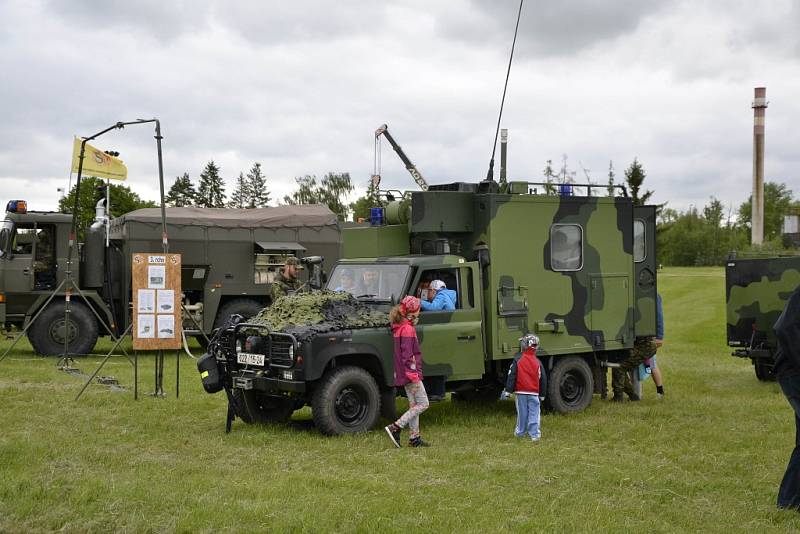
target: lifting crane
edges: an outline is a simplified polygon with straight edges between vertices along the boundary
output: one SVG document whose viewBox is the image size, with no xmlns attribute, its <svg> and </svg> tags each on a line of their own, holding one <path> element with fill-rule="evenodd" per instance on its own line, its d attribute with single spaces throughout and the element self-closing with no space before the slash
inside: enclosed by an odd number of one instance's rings
<svg viewBox="0 0 800 534">
<path fill-rule="evenodd" d="M 375 173 L 372 178 L 372 182 L 375 187 L 379 186 L 381 177 L 380 174 L 380 157 L 378 144 L 380 136 L 383 135 L 389 142 L 402 161 L 414 180 L 423 191 L 428 191 L 428 184 L 416 167 L 405 154 L 401 148 L 390 134 L 387 125 L 383 123 L 375 132 L 376 149 L 375 156 Z"/>
</svg>

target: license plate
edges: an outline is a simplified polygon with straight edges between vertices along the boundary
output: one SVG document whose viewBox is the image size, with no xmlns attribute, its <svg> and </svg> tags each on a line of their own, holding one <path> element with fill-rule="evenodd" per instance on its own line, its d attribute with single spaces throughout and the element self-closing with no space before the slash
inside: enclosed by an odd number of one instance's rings
<svg viewBox="0 0 800 534">
<path fill-rule="evenodd" d="M 265 356 L 262 354 L 240 352 L 237 355 L 237 359 L 238 363 L 247 365 L 251 365 L 264 366 Z"/>
</svg>

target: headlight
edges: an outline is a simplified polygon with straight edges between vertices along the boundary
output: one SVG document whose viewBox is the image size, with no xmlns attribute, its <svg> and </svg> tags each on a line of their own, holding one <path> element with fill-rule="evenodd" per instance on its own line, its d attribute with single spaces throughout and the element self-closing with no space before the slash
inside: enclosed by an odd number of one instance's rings
<svg viewBox="0 0 800 534">
<path fill-rule="evenodd" d="M 294 345 L 293 343 L 289 345 L 289 347 L 288 354 L 290 359 L 293 361 L 294 361 Z"/>
<path fill-rule="evenodd" d="M 293 380 L 293 372 L 290 370 L 284 370 L 282 373 L 282 375 L 283 379 L 288 380 Z"/>
</svg>

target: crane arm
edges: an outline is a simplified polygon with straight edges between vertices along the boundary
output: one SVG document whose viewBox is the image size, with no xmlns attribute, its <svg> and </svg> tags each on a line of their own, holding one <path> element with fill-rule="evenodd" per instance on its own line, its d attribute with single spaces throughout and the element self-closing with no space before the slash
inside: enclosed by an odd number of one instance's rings
<svg viewBox="0 0 800 534">
<path fill-rule="evenodd" d="M 406 155 L 402 149 L 388 131 L 388 125 L 384 124 L 376 130 L 375 135 L 376 139 L 383 135 L 388 140 L 392 147 L 398 155 L 412 177 L 419 187 L 424 191 L 428 191 L 428 183 L 416 167 Z"/>
</svg>

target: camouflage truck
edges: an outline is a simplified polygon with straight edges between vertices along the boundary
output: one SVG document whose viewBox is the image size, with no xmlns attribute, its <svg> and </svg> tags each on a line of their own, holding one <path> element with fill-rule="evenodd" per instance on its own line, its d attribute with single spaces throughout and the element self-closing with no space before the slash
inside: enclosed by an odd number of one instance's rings
<svg viewBox="0 0 800 534">
<path fill-rule="evenodd" d="M 98 203 L 96 221 L 85 231 L 85 241 L 73 258 L 72 277 L 81 289 L 81 295 L 73 293 L 70 316 L 65 328 L 65 288 L 59 284 L 65 279 L 67 248 L 72 216 L 64 213 L 28 211 L 24 202 L 11 201 L 0 229 L 0 326 L 28 327 L 28 337 L 37 354 L 58 355 L 64 352 L 64 337 L 68 336 L 68 352 L 73 355 L 91 353 L 99 336 L 108 334 L 95 314 L 117 335 L 122 334 L 131 321 L 131 254 L 137 252 L 159 252 L 163 251 L 160 208 L 139 209 L 106 223 L 102 202 Z M 182 254 L 182 285 L 185 307 L 194 320 L 184 316 L 184 327 L 187 333 L 203 339 L 195 322 L 208 334 L 231 314 L 253 315 L 270 303 L 271 283 L 287 256 L 310 254 L 324 256 L 332 266 L 341 253 L 341 230 L 336 215 L 325 206 L 312 205 L 240 210 L 186 207 L 166 209 L 170 251 Z M 43 309 L 49 297 L 60 287 L 56 297 Z M 31 324 L 31 319 L 41 310 L 41 315 Z"/>
<path fill-rule="evenodd" d="M 332 271 L 327 287 L 332 292 L 348 287 L 342 279 L 354 274 L 359 284 L 348 292 L 363 305 L 384 313 L 405 295 L 419 295 L 430 280 L 441 280 L 457 294 L 455 310 L 422 312 L 417 329 L 425 363 L 424 374 L 430 392 L 445 389 L 463 397 L 485 396 L 496 399 L 522 334 L 534 331 L 541 339 L 539 354 L 549 375 L 547 401 L 556 412 L 584 411 L 605 376 L 603 363 L 625 358 L 638 336 L 656 335 L 655 207 L 634 205 L 626 195 L 608 197 L 570 195 L 575 189 L 562 188 L 561 194 L 548 194 L 551 185 L 511 181 L 502 192 L 495 182 L 440 184 L 391 202 L 376 213 L 371 226 L 343 230 L 343 257 Z M 384 322 L 376 326 L 374 320 L 348 325 L 334 320 L 301 328 L 271 328 L 251 319 L 222 331 L 200 368 L 206 392 L 227 391 L 233 412 L 247 422 L 286 418 L 298 407 L 310 404 L 316 426 L 325 434 L 342 434 L 367 430 L 375 425 L 379 415 L 394 417 L 393 339 L 384 314 Z"/>
<path fill-rule="evenodd" d="M 777 347 L 773 326 L 783 310 L 790 294 L 800 285 L 800 256 L 788 257 L 758 258 L 730 258 L 726 265 L 726 312 L 727 340 L 728 346 L 737 348 L 731 355 L 737 357 L 748 358 L 752 361 L 757 379 L 765 381 L 774 380 L 772 372 L 775 351 Z"/>
</svg>

